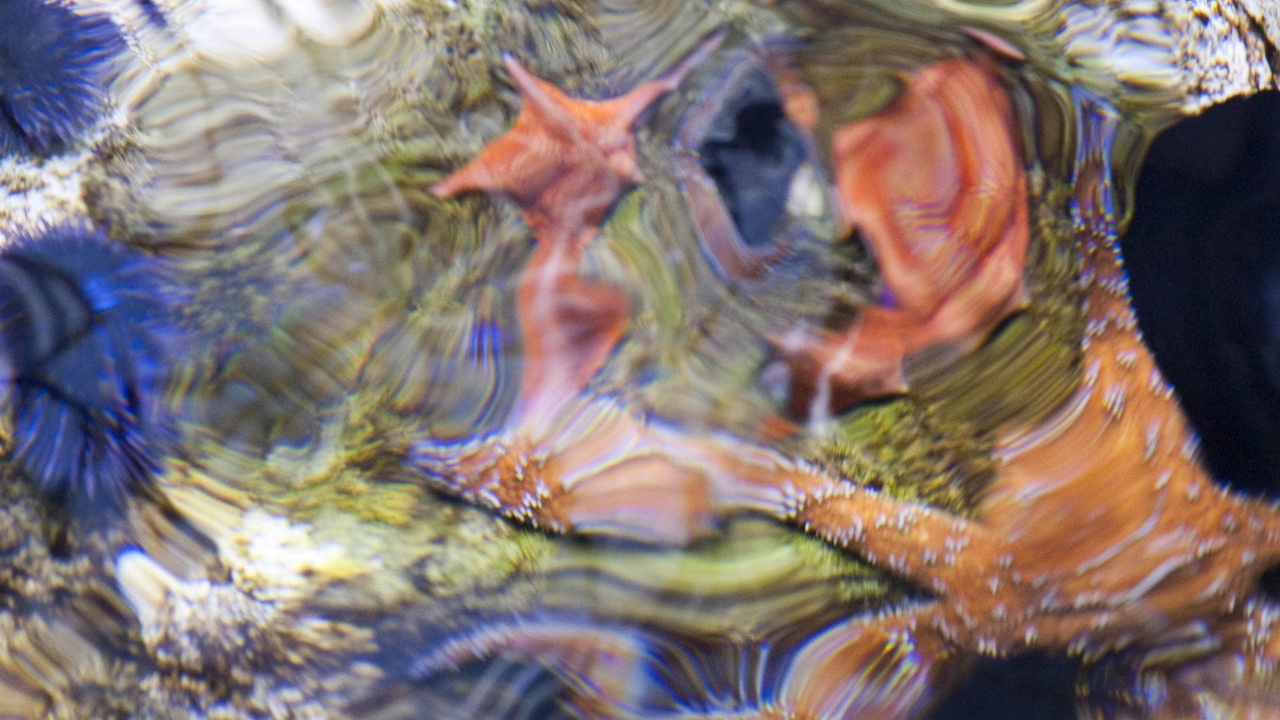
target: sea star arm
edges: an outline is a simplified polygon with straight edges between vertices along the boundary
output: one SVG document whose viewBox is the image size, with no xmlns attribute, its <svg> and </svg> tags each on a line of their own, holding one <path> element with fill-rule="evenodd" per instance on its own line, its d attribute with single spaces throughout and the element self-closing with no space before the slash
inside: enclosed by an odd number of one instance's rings
<svg viewBox="0 0 1280 720">
<path fill-rule="evenodd" d="M 546 177 L 557 169 L 553 157 L 574 141 L 583 142 L 576 119 L 591 102 L 571 99 L 553 85 L 534 76 L 512 55 L 504 52 L 503 61 L 521 97 L 522 105 L 514 123 L 508 131 L 486 145 L 476 158 L 432 186 L 432 192 L 440 198 L 451 198 L 467 192 L 491 191 L 511 196 L 523 211 L 529 212 L 530 205 L 538 201 L 537 193 L 545 192 L 553 177 Z"/>
<path fill-rule="evenodd" d="M 840 622 L 809 639 L 792 657 L 775 701 L 779 717 L 822 718 L 845 720 L 874 717 L 888 720 L 917 717 L 937 692 L 949 652 L 928 625 L 932 613 L 931 602 L 924 607 Z"/>
<path fill-rule="evenodd" d="M 580 101 L 576 101 L 551 83 L 537 77 L 527 70 L 512 54 L 503 52 L 503 64 L 515 83 L 526 106 L 521 110 L 526 109 L 555 131 L 568 135 L 572 134 L 576 125 L 575 114 L 590 106 Z M 631 128 L 628 122 L 626 129 Z"/>
<path fill-rule="evenodd" d="M 694 451 L 692 440 L 672 448 L 670 441 L 648 425 L 643 418 L 605 398 L 584 399 L 565 410 L 535 438 L 527 428 L 462 446 L 421 441 L 413 451 L 413 459 L 430 483 L 450 493 L 525 523 L 554 532 L 577 532 L 680 545 L 715 529 L 717 505 L 708 467 L 700 458 L 682 455 L 680 449 Z"/>
<path fill-rule="evenodd" d="M 800 382 L 795 388 L 804 400 L 827 398 L 844 399 L 819 411 L 838 411 L 861 399 L 889 393 L 901 386 L 903 358 L 939 343 L 977 341 L 1026 301 L 1023 270 L 1029 234 L 1025 172 L 1018 152 L 1010 105 L 995 73 L 976 61 L 954 59 L 927 66 L 908 79 L 903 93 L 881 113 L 836 129 L 831 144 L 841 219 L 865 237 L 880 264 L 886 300 L 867 308 L 846 331 L 812 331 L 811 338 L 782 347 Z M 805 382 L 821 381 L 806 393 Z"/>
<path fill-rule="evenodd" d="M 789 365 L 791 374 L 790 411 L 793 417 L 820 418 L 837 408 L 847 407 L 864 398 L 905 392 L 907 388 L 901 367 L 905 351 L 900 336 L 884 325 L 894 323 L 893 313 L 877 307 L 866 308 L 845 333 L 822 329 L 804 328 L 775 340 L 779 352 Z"/>
<path fill-rule="evenodd" d="M 601 102 L 602 114 L 611 118 L 615 126 L 628 129 L 633 126 L 643 112 L 659 98 L 666 94 L 675 90 L 689 73 L 704 62 L 720 45 L 723 39 L 723 35 L 715 34 L 700 44 L 671 71 L 661 78 L 641 84 L 625 95 Z"/>
<path fill-rule="evenodd" d="M 989 279 L 984 272 L 992 257 L 1004 257 L 1002 250 L 1012 249 L 1015 261 L 1024 259 L 1028 238 L 1026 179 L 1019 154 L 1010 105 L 995 73 L 977 62 L 957 59 L 933 64 L 913 75 L 899 99 L 881 113 L 836 130 L 831 143 L 843 220 L 860 228 L 876 255 L 894 307 L 918 319 L 934 317 L 959 292 Z M 996 286 L 979 285 L 992 308 L 973 308 L 950 327 L 935 328 L 931 336 L 907 341 L 910 348 L 963 337 L 991 321 L 987 316 L 1022 293 L 1021 274 Z"/>
<path fill-rule="evenodd" d="M 524 367 L 520 399 L 513 423 L 537 435 L 543 435 L 547 425 L 555 420 L 562 408 L 575 402 L 612 352 L 625 332 L 629 318 L 630 304 L 626 294 L 616 287 L 583 279 L 576 273 L 581 251 L 581 244 L 547 243 L 536 247 L 519 283 L 517 312 L 524 338 Z"/>
<path fill-rule="evenodd" d="M 564 679 L 572 694 L 567 700 L 585 716 L 602 718 L 627 717 L 626 709 L 635 705 L 633 695 L 643 684 L 638 676 L 643 670 L 648 650 L 641 638 L 623 629 L 602 627 L 585 623 L 544 621 L 540 622 L 487 624 L 419 658 L 412 667 L 412 673 L 420 681 L 459 669 L 467 664 L 500 658 L 541 665 Z"/>
<path fill-rule="evenodd" d="M 988 582 L 987 568 L 996 568 L 1004 544 L 979 523 L 915 502 L 902 500 L 776 455 L 772 451 L 734 442 L 721 445 L 708 465 L 716 469 L 708 474 L 716 481 L 717 498 L 725 509 L 749 509 L 801 527 L 835 546 L 851 551 L 871 563 L 888 569 L 940 597 L 959 597 Z"/>
</svg>

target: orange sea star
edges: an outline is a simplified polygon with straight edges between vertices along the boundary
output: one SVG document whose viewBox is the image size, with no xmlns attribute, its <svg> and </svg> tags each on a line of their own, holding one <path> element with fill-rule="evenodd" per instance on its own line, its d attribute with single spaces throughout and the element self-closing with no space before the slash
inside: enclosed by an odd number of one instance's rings
<svg viewBox="0 0 1280 720">
<path fill-rule="evenodd" d="M 1144 717 L 1265 717 L 1277 704 L 1276 668 L 1280 660 L 1280 610 L 1258 588 L 1259 577 L 1280 560 L 1280 511 L 1215 485 L 1194 453 L 1194 435 L 1139 335 L 1115 243 L 1109 169 L 1105 155 L 1108 111 L 1085 109 L 1083 120 L 1090 152 L 1082 154 L 1075 181 L 1086 329 L 1082 342 L 1085 372 L 1077 392 L 1048 417 L 998 433 L 996 475 L 970 521 L 834 480 L 824 482 L 803 468 L 773 476 L 788 492 L 771 506 L 764 484 L 748 481 L 739 487 L 760 489 L 755 508 L 797 524 L 929 590 L 936 598 L 890 613 L 834 625 L 795 654 L 776 692 L 751 704 L 751 712 L 724 717 L 801 718 L 908 717 L 922 710 L 956 653 L 1002 655 L 1031 650 L 1075 653 L 1091 661 L 1124 653 L 1132 655 L 1133 692 L 1120 694 Z M 750 470 L 743 465 L 733 475 L 746 480 Z M 1160 692 L 1144 692 L 1143 685 L 1154 681 Z"/>
<path fill-rule="evenodd" d="M 793 334 L 778 341 L 793 368 L 798 398 L 813 403 L 816 414 L 841 411 L 857 400 L 903 390 L 903 358 L 937 343 L 977 341 L 1025 300 L 1023 267 L 1029 236 L 1025 171 L 1016 147 L 1013 116 L 997 75 L 978 62 L 957 58 L 933 64 L 912 75 L 900 96 L 877 115 L 845 125 L 835 131 L 831 144 L 841 219 L 864 235 L 879 262 L 887 297 L 883 303 L 864 308 L 851 327 L 843 331 L 818 330 Z"/>
<path fill-rule="evenodd" d="M 504 55 L 504 63 L 524 101 L 513 125 L 505 134 L 487 144 L 476 158 L 435 185 L 431 190 L 443 199 L 476 189 L 494 192 L 517 204 L 538 243 L 519 284 L 518 311 L 526 350 L 520 415 L 546 417 L 566 398 L 574 397 L 601 365 L 624 332 L 630 305 L 624 293 L 616 288 L 584 280 L 578 276 L 578 264 L 599 223 L 624 191 L 641 181 L 632 129 L 636 121 L 658 98 L 674 89 L 688 72 L 719 44 L 718 36 L 705 43 L 673 71 L 661 79 L 643 83 L 621 97 L 600 101 L 575 99 L 528 72 L 511 54 Z"/>
<path fill-rule="evenodd" d="M 437 483 L 464 497 L 540 527 L 637 534 L 655 539 L 684 540 L 710 526 L 709 483 L 701 479 L 705 461 L 681 458 L 644 419 L 603 398 L 590 398 L 584 391 L 624 333 L 629 315 L 629 300 L 621 289 L 581 278 L 577 269 L 584 249 L 617 197 L 639 180 L 632 127 L 640 115 L 720 44 L 718 35 L 705 42 L 676 69 L 660 80 L 644 83 L 621 97 L 599 102 L 570 98 L 552 85 L 531 75 L 510 55 L 504 59 L 525 103 L 509 132 L 488 144 L 477 158 L 432 188 L 442 198 L 483 188 L 514 201 L 535 233 L 536 245 L 517 289 L 517 314 L 525 349 L 520 400 L 503 433 L 461 445 L 421 445 L 417 461 Z"/>
<path fill-rule="evenodd" d="M 450 459 L 423 453 L 423 465 L 444 487 L 518 518 L 560 531 L 601 530 L 677 542 L 726 511 L 753 511 L 795 524 L 919 586 L 934 596 L 898 610 L 836 623 L 807 641 L 785 660 L 778 681 L 717 711 L 691 709 L 679 718 L 802 718 L 910 717 L 925 708 L 956 656 L 1041 651 L 1074 653 L 1088 658 L 1136 656 L 1135 685 L 1155 677 L 1163 692 L 1129 699 L 1143 716 L 1196 717 L 1212 709 L 1260 718 L 1278 699 L 1275 672 L 1280 660 L 1280 610 L 1258 591 L 1258 578 L 1280 560 L 1280 512 L 1216 486 L 1195 457 L 1192 432 L 1138 334 L 1114 242 L 1103 110 L 1083 118 L 1086 135 L 1074 182 L 1087 330 L 1081 342 L 1085 372 L 1076 393 L 1046 418 L 998 431 L 995 476 L 969 519 L 890 497 L 740 439 L 663 427 L 639 413 L 581 390 L 559 407 L 556 424 L 487 441 Z M 899 339 L 903 350 L 981 332 L 1020 298 L 1026 212 L 995 198 L 968 198 L 958 202 L 989 206 L 953 230 L 907 224 L 899 210 L 856 217 L 891 247 L 877 247 L 897 307 L 879 310 L 884 336 Z M 583 682 L 581 703 L 595 714 L 629 717 L 631 686 L 603 681 L 647 659 L 643 632 L 619 634 L 590 627 L 533 623 L 486 627 L 419 663 L 425 674 L 483 655 L 511 654 L 531 657 Z M 945 61 L 917 77 L 970 76 L 963 61 Z M 859 359 L 856 338 L 846 358 Z M 933 280 L 932 290 L 911 284 Z"/>
</svg>

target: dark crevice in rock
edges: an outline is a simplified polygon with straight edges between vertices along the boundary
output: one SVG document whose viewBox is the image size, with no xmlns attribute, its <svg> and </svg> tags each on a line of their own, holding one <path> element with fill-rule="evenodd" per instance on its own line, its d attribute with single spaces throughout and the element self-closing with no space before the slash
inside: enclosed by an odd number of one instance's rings
<svg viewBox="0 0 1280 720">
<path fill-rule="evenodd" d="M 1250 98 L 1231 100 L 1169 129 L 1154 141 L 1137 184 L 1134 218 L 1122 243 L 1139 323 L 1162 371 L 1174 386 L 1191 421 L 1201 436 L 1203 457 L 1216 477 L 1243 491 L 1272 498 L 1280 497 L 1280 93 L 1265 93 Z"/>
</svg>

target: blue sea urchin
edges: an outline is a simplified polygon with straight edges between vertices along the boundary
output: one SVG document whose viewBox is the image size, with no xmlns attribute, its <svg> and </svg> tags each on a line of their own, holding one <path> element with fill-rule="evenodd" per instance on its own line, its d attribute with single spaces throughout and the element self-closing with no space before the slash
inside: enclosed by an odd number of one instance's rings
<svg viewBox="0 0 1280 720">
<path fill-rule="evenodd" d="M 105 14 L 93 12 L 78 13 L 60 2 L 48 0 L 4 0 L 0 5 L 0 153 L 23 152 L 46 155 L 69 143 L 93 122 L 104 102 L 103 85 L 110 71 L 111 61 L 124 48 L 118 28 Z"/>
<path fill-rule="evenodd" d="M 49 497 L 120 501 L 128 491 L 146 487 L 157 469 L 172 429 L 159 413 L 158 382 L 165 328 L 161 277 L 150 263 L 111 243 L 103 234 L 82 228 L 64 227 L 18 240 L 0 256 L 0 358 L 8 384 L 7 408 L 12 430 L 12 457 Z"/>
</svg>

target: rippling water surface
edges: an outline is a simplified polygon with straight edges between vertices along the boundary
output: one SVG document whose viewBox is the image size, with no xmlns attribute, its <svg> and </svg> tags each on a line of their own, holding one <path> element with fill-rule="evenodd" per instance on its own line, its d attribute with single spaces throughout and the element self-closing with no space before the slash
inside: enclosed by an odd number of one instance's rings
<svg viewBox="0 0 1280 720">
<path fill-rule="evenodd" d="M 1205 248 L 1160 250 L 1172 210 L 1147 211 L 1138 172 L 1157 133 L 1223 99 L 1273 85 L 1275 22 L 1254 4 L 841 0 L 0 0 L 0 371 L 4 384 L 0 484 L 0 718 L 530 718 L 1155 717 L 1264 716 L 1279 704 L 1270 568 L 1280 561 L 1280 517 L 1261 501 L 1219 490 L 1198 459 L 1195 436 L 1139 334 L 1117 245 L 1139 200 L 1132 251 L 1149 265 L 1194 266 Z M 1242 330 L 1257 406 L 1244 433 L 1266 439 L 1276 382 L 1275 278 L 1261 269 Z M 1274 474 L 1245 471 L 1263 441 L 1210 448 L 1211 468 L 1255 496 L 1274 496 Z M 1178 303 L 1156 299 L 1138 309 L 1166 370 L 1187 354 L 1154 328 Z M 1138 278 L 1139 290 L 1179 287 L 1168 272 Z M 1263 268 L 1276 255 L 1260 240 L 1240 243 Z M 1192 405 L 1192 424 L 1217 422 Z"/>
</svg>

